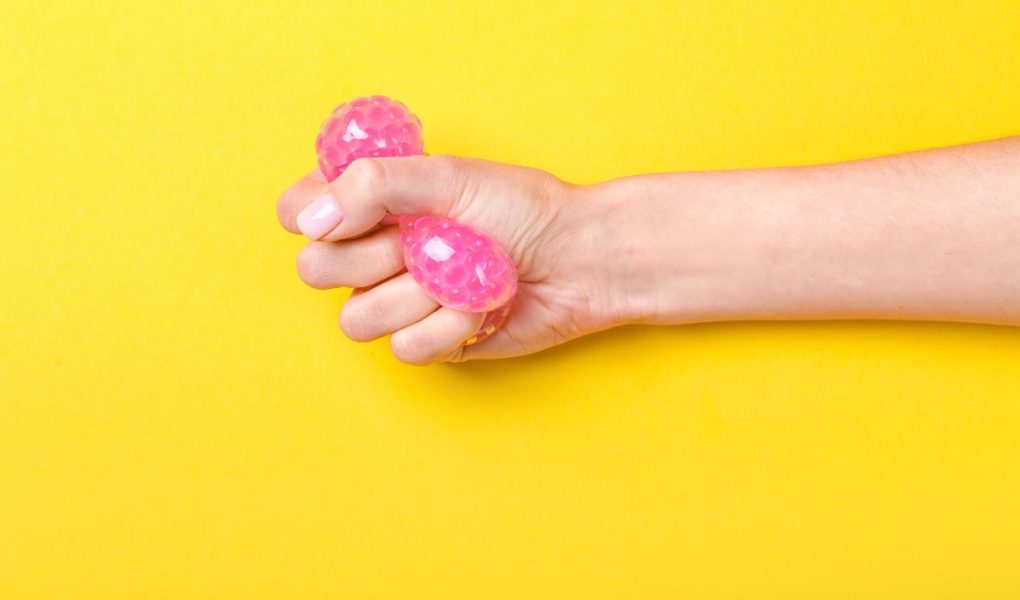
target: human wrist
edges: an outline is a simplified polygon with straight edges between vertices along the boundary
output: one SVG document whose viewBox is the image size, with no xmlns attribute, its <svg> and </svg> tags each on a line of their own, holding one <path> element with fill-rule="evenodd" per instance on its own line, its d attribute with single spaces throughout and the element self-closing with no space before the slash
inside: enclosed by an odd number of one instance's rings
<svg viewBox="0 0 1020 600">
<path fill-rule="evenodd" d="M 737 177 L 727 173 L 678 173 L 627 178 L 581 188 L 578 194 L 591 232 L 589 236 L 597 285 L 603 289 L 604 318 L 614 324 L 671 324 L 754 318 L 757 303 L 755 296 L 775 284 L 762 277 L 762 265 L 774 249 L 770 239 L 781 232 L 771 230 L 782 225 L 759 207 L 750 206 Z"/>
<path fill-rule="evenodd" d="M 565 272 L 569 273 L 578 299 L 575 314 L 580 313 L 587 325 L 586 329 L 599 330 L 634 322 L 638 311 L 631 303 L 636 299 L 629 291 L 626 279 L 627 266 L 621 255 L 630 251 L 627 242 L 630 236 L 629 226 L 621 220 L 628 216 L 624 208 L 623 197 L 608 184 L 586 185 L 564 185 L 561 189 L 560 217 L 565 226 L 560 229 L 560 250 L 556 253 Z"/>
</svg>

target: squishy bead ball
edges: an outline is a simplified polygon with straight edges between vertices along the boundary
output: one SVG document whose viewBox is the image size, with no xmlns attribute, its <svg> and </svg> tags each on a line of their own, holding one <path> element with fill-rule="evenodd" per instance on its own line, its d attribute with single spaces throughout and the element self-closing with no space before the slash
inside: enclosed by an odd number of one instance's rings
<svg viewBox="0 0 1020 600">
<path fill-rule="evenodd" d="M 424 291 L 441 305 L 459 310 L 478 313 L 492 311 L 506 304 L 517 291 L 517 272 L 512 258 L 489 236 L 459 222 L 444 217 L 402 215 L 399 221 L 405 266 Z"/>
<path fill-rule="evenodd" d="M 338 106 L 323 124 L 315 143 L 318 164 L 327 181 L 334 181 L 356 158 L 375 157 L 411 156 L 423 153 L 422 125 L 418 117 L 411 113 L 405 105 L 387 97 L 378 95 L 354 99 Z"/>
</svg>

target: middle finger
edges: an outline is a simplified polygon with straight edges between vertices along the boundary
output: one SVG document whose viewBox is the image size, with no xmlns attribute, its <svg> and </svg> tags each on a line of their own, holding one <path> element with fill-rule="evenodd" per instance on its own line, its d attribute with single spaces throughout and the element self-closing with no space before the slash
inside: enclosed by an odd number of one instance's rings
<svg viewBox="0 0 1020 600">
<path fill-rule="evenodd" d="M 336 243 L 332 242 L 313 241 L 306 245 L 299 254 L 297 261 L 298 274 L 306 284 L 319 289 L 342 287 L 367 287 L 392 276 L 404 268 L 399 233 L 396 227 L 387 227 L 364 237 Z"/>
</svg>

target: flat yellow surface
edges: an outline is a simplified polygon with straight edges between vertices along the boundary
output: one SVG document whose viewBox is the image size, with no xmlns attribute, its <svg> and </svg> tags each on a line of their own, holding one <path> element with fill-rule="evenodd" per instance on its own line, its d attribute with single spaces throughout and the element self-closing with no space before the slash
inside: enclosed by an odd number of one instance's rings
<svg viewBox="0 0 1020 600">
<path fill-rule="evenodd" d="M 361 346 L 343 338 L 334 320 L 344 294 L 307 289 L 292 267 L 301 241 L 277 228 L 274 209 L 277 193 L 314 164 L 313 139 L 322 118 L 344 98 L 379 91 L 405 100 L 425 122 L 427 149 L 539 166 L 578 183 L 643 172 L 824 162 L 1020 134 L 1020 6 L 1016 1 L 942 2 L 380 2 L 0 2 L 0 482 L 0 598 L 749 598 L 1017 598 L 1020 585 L 1020 329 L 938 324 L 736 324 L 616 330 L 522 360 L 427 368 L 405 367 L 391 358 L 385 341 Z"/>
</svg>

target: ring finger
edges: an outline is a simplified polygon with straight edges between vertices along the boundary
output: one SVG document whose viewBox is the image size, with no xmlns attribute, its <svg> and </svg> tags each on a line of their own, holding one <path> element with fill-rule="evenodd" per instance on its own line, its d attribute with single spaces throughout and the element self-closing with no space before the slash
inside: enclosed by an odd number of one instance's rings
<svg viewBox="0 0 1020 600">
<path fill-rule="evenodd" d="M 439 306 L 434 300 L 425 294 L 409 273 L 404 273 L 370 289 L 357 291 L 345 303 L 340 314 L 340 324 L 345 335 L 356 341 L 369 341 L 386 335 L 420 321 L 435 311 Z"/>
</svg>

